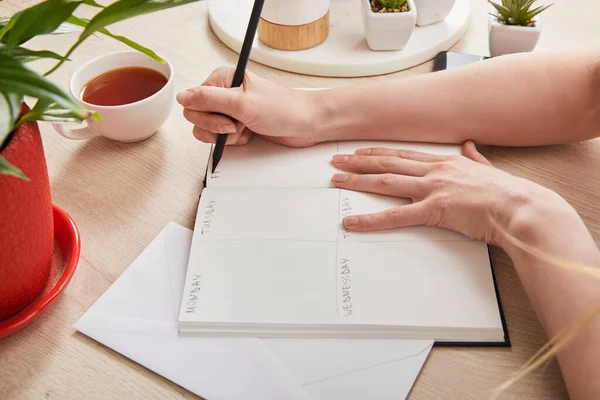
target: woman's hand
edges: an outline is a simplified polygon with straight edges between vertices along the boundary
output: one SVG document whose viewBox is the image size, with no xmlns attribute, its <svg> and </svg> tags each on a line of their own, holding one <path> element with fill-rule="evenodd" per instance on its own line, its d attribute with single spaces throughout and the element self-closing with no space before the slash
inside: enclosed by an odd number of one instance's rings
<svg viewBox="0 0 600 400">
<path fill-rule="evenodd" d="M 195 125 L 193 131 L 194 137 L 203 142 L 214 143 L 218 133 L 229 133 L 227 144 L 240 145 L 246 144 L 255 133 L 275 143 L 296 147 L 306 147 L 327 140 L 316 133 L 319 124 L 316 118 L 320 111 L 313 98 L 314 94 L 309 91 L 296 90 L 284 87 L 249 73 L 246 74 L 242 87 L 230 89 L 234 70 L 229 68 L 219 68 L 213 72 L 201 86 L 189 89 L 177 95 L 177 100 L 184 108 L 183 112 L 186 119 Z"/>
<path fill-rule="evenodd" d="M 413 199 L 412 204 L 374 214 L 350 216 L 343 219 L 344 227 L 351 231 L 369 231 L 417 225 L 437 226 L 459 232 L 473 239 L 481 240 L 501 246 L 500 237 L 495 228 L 495 223 L 506 230 L 517 219 L 522 220 L 528 216 L 533 208 L 539 209 L 539 202 L 562 206 L 567 203 L 553 192 L 529 181 L 511 175 L 493 167 L 487 159 L 477 151 L 473 142 L 469 141 L 463 145 L 463 156 L 444 156 L 404 150 L 395 150 L 379 148 L 358 150 L 352 155 L 336 155 L 333 159 L 334 166 L 352 174 L 336 174 L 332 180 L 336 187 L 347 189 Z"/>
</svg>

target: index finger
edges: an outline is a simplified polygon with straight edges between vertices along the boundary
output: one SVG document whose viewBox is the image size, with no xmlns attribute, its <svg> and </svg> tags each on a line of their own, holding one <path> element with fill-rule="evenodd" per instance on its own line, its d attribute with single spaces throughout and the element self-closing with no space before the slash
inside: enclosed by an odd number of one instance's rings
<svg viewBox="0 0 600 400">
<path fill-rule="evenodd" d="M 241 100 L 241 93 L 238 88 L 224 88 L 213 86 L 202 86 L 197 88 L 184 91 L 177 94 L 176 99 L 181 105 L 187 109 L 194 111 L 203 112 L 221 113 L 239 120 L 239 115 L 243 113 L 243 104 Z"/>
<path fill-rule="evenodd" d="M 402 149 L 378 148 L 367 148 L 365 149 L 359 149 L 355 151 L 355 154 L 363 155 L 386 156 L 393 156 L 416 161 L 427 162 L 434 162 L 445 161 L 450 157 L 445 156 L 421 152 L 412 150 Z"/>
<path fill-rule="evenodd" d="M 345 228 L 350 231 L 363 232 L 392 229 L 411 226 L 422 225 L 426 225 L 428 219 L 429 211 L 426 204 L 422 202 L 418 202 L 372 214 L 354 215 L 345 217 L 342 222 Z"/>
</svg>

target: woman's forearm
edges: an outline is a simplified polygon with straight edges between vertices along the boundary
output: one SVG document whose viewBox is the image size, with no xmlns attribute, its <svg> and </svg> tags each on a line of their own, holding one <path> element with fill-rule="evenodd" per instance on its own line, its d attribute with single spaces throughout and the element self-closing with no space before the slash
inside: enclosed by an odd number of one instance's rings
<svg viewBox="0 0 600 400">
<path fill-rule="evenodd" d="M 490 59 L 456 69 L 400 79 L 391 79 L 368 84 L 334 89 L 314 94 L 319 110 L 318 124 L 323 140 L 358 140 L 362 139 L 457 143 L 470 139 L 482 144 L 525 146 L 564 143 L 585 140 L 600 135 L 600 51 L 581 52 L 537 52 Z"/>
<path fill-rule="evenodd" d="M 583 321 L 596 307 L 600 306 L 600 278 L 564 269 L 543 257 L 553 257 L 569 263 L 585 265 L 592 268 L 600 268 L 600 254 L 591 236 L 576 212 L 557 195 L 549 193 L 548 198 L 519 210 L 509 229 L 509 233 L 514 237 L 540 253 L 536 255 L 506 238 L 501 239 L 502 245 L 513 261 L 517 272 L 532 304 L 542 323 L 549 339 L 558 334 L 565 329 L 572 328 Z M 571 398 L 576 399 L 598 398 L 600 393 L 600 347 L 597 343 L 600 339 L 600 315 L 591 321 L 567 346 L 558 352 L 558 361 Z"/>
</svg>

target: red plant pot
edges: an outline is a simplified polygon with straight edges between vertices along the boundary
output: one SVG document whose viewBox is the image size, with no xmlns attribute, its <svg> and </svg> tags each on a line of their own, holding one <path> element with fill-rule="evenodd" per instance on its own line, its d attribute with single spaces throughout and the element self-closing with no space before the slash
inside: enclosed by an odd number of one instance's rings
<svg viewBox="0 0 600 400">
<path fill-rule="evenodd" d="M 15 314 L 30 303 L 39 293 L 47 281 L 50 269 L 54 247 L 52 202 L 48 174 L 42 141 L 37 123 L 33 121 L 19 127 L 8 144 L 0 153 L 8 161 L 21 169 L 30 181 L 10 176 L 0 174 L 0 322 Z M 30 110 L 23 105 L 23 113 Z"/>
</svg>

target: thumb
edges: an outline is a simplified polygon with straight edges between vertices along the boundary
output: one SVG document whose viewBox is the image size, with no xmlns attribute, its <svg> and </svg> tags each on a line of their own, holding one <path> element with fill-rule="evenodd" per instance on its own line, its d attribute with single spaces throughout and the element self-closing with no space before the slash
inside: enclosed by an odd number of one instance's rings
<svg viewBox="0 0 600 400">
<path fill-rule="evenodd" d="M 205 81 L 201 86 L 212 86 L 228 88 L 231 86 L 235 72 L 235 68 L 227 67 L 219 67 L 214 70 Z M 244 77 L 244 81 L 246 81 L 246 77 Z M 246 76 L 247 74 L 250 72 L 246 72 Z"/>
<path fill-rule="evenodd" d="M 201 112 L 218 113 L 227 115 L 241 122 L 244 122 L 245 108 L 244 93 L 237 88 L 225 88 L 210 86 L 203 86 L 184 91 L 177 94 L 176 99 L 183 107 L 189 110 Z"/>
<path fill-rule="evenodd" d="M 491 162 L 480 153 L 478 152 L 474 143 L 472 140 L 468 140 L 463 146 L 462 151 L 463 156 L 468 158 L 479 163 L 487 165 L 492 166 Z"/>
</svg>

